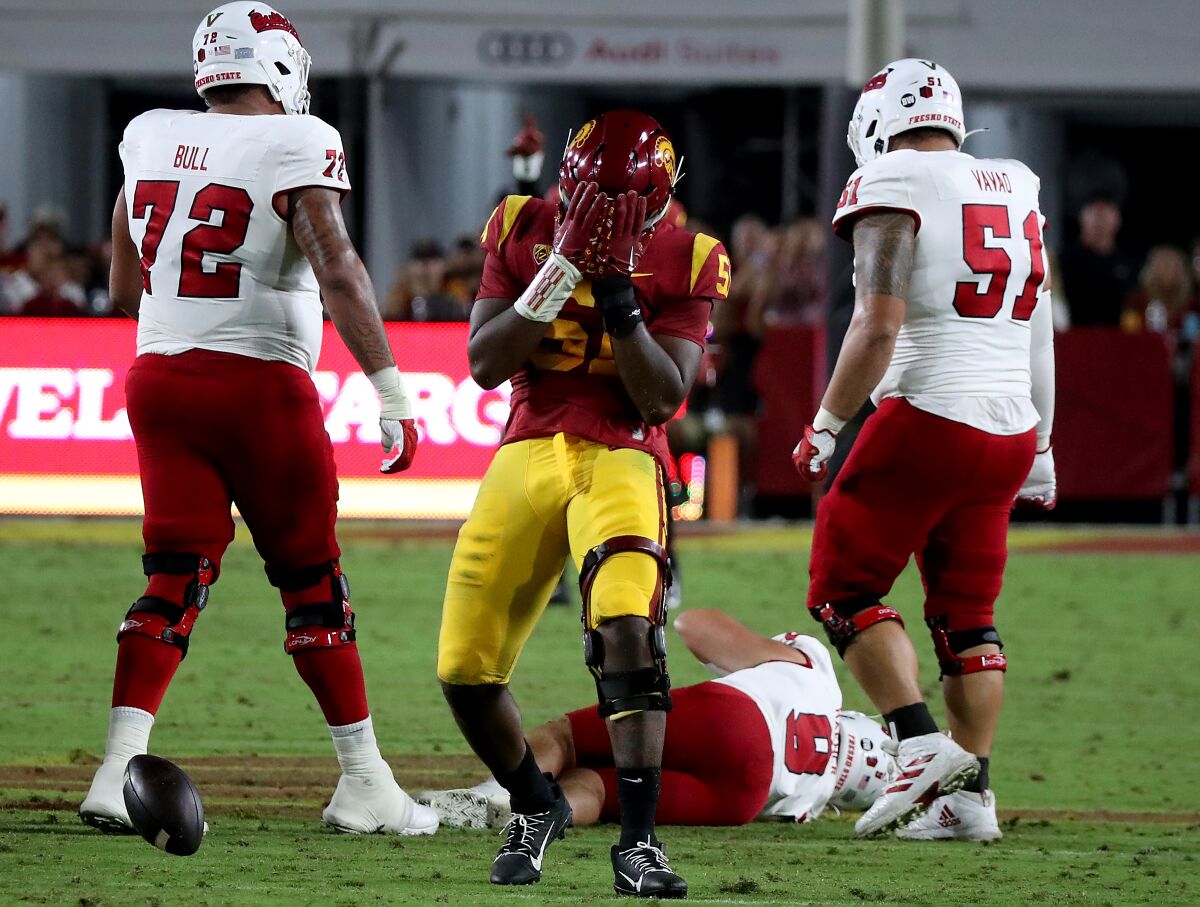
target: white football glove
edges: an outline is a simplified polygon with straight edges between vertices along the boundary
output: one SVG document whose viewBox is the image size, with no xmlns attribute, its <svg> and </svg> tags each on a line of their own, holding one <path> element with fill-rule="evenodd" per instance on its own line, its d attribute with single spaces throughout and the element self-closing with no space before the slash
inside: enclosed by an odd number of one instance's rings
<svg viewBox="0 0 1200 907">
<path fill-rule="evenodd" d="M 381 403 L 380 416 L 381 442 L 385 455 L 380 467 L 381 473 L 392 473 L 407 470 L 415 456 L 417 443 L 417 432 L 410 405 L 398 370 L 394 366 L 383 369 L 368 376 L 379 396 Z"/>
<path fill-rule="evenodd" d="M 1056 485 L 1056 475 L 1052 447 L 1047 447 L 1045 451 L 1037 453 L 1029 474 L 1016 495 L 1015 503 L 1019 508 L 1052 511 L 1056 505 L 1057 490 Z"/>
</svg>

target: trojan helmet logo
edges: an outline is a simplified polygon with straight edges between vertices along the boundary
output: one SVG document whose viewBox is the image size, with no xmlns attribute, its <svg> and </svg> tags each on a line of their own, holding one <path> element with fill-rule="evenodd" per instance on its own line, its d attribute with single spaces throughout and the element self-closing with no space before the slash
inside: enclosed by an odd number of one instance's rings
<svg viewBox="0 0 1200 907">
<path fill-rule="evenodd" d="M 571 148 L 577 149 L 584 144 L 594 129 L 597 122 L 593 119 L 585 123 L 579 130 L 575 136 L 571 144 Z"/>
<path fill-rule="evenodd" d="M 676 158 L 672 143 L 666 136 L 660 136 L 656 141 L 653 160 L 655 164 L 664 168 L 671 183 L 675 183 L 676 175 Z"/>
</svg>

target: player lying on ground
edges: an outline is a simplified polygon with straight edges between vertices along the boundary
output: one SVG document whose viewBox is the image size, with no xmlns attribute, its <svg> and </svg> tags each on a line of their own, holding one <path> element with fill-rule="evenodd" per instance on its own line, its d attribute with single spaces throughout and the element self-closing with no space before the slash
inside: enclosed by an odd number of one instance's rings
<svg viewBox="0 0 1200 907">
<path fill-rule="evenodd" d="M 365 270 L 346 234 L 339 205 L 349 186 L 339 133 L 308 113 L 308 56 L 287 18 L 261 3 L 239 2 L 216 8 L 201 23 L 192 45 L 197 89 L 210 111 L 152 110 L 131 121 L 120 144 L 126 179 L 113 214 L 112 299 L 138 320 L 137 357 L 128 375 L 126 391 L 145 504 L 143 568 L 149 584 L 121 625 L 105 758 L 79 811 L 84 822 L 106 830 L 131 830 L 122 795 L 122 775 L 130 757 L 146 752 L 155 713 L 182 659 L 234 531 L 230 505 L 235 501 L 285 607 L 286 651 L 322 707 L 343 773 L 322 819 L 340 831 L 430 834 L 437 828 L 436 816 L 403 793 L 380 755 L 369 715 L 347 584 L 334 531 L 338 490 L 332 449 L 311 375 L 322 338 L 322 297 L 337 330 L 383 400 L 380 418 L 385 473 L 407 468 L 416 450 L 416 430 Z"/>
<path fill-rule="evenodd" d="M 512 798 L 513 817 L 490 877 L 496 884 L 529 884 L 540 879 L 545 848 L 571 823 L 570 808 L 558 785 L 543 774 L 523 735 L 519 710 L 507 686 L 519 654 L 542 612 L 569 556 L 580 570 L 586 663 L 593 676 L 613 747 L 622 825 L 620 839 L 610 852 L 617 891 L 644 896 L 681 897 L 687 892 L 684 880 L 671 870 L 653 829 L 666 713 L 671 707 L 663 633 L 666 524 L 663 479 L 667 452 L 663 424 L 677 411 L 693 383 L 702 352 L 712 300 L 728 294 L 729 260 L 717 240 L 660 223 L 678 174 L 673 146 L 658 122 L 633 111 L 613 111 L 585 124 L 571 139 L 560 168 L 560 204 L 510 195 L 497 208 L 484 231 L 485 271 L 472 315 L 468 353 L 473 377 L 485 388 L 512 379 L 511 419 L 455 547 L 444 603 L 438 670 L 445 696 L 466 739 Z"/>
<path fill-rule="evenodd" d="M 794 633 L 765 638 L 719 610 L 696 609 L 683 612 L 673 623 L 689 650 L 720 678 L 672 691 L 673 707 L 667 718 L 657 823 L 687 825 L 740 825 L 761 817 L 811 822 L 829 805 L 854 811 L 868 808 L 887 785 L 892 759 L 881 746 L 889 737 L 879 725 L 860 713 L 841 710 L 842 697 L 827 648 L 813 637 Z M 620 819 L 612 746 L 596 705 L 569 713 L 530 731 L 527 738 L 539 766 L 556 779 L 571 807 L 575 826 Z M 444 825 L 476 827 L 509 819 L 509 794 L 492 778 L 471 789 L 425 792 L 419 799 L 436 809 Z"/>
<path fill-rule="evenodd" d="M 965 135 L 960 90 L 950 74 L 933 62 L 909 59 L 892 63 L 867 83 L 850 123 L 848 139 L 860 166 L 846 186 L 834 217 L 834 231 L 854 242 L 856 299 L 854 315 L 820 410 L 795 452 L 797 466 L 812 482 L 822 479 L 841 427 L 858 413 L 870 395 L 879 408 L 867 421 L 817 514 L 810 567 L 809 608 L 891 727 L 899 748 L 897 780 L 857 823 L 861 836 L 900 827 L 901 838 L 1000 838 L 988 776 L 988 762 L 1001 705 L 1006 661 L 993 617 L 1006 559 L 1006 536 L 1013 499 L 1048 508 L 1054 504 L 1055 480 L 1050 438 L 1054 406 L 1053 340 L 1036 176 L 1018 161 L 977 159 L 959 151 Z M 882 601 L 914 553 L 925 585 L 925 620 L 932 634 L 953 739 L 939 732 L 920 693 L 917 657 L 898 613 Z"/>
</svg>

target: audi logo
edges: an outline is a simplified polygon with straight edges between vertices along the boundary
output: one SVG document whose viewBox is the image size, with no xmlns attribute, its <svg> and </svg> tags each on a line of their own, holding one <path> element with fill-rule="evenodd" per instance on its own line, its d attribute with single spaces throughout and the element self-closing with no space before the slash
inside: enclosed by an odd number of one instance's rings
<svg viewBox="0 0 1200 907">
<path fill-rule="evenodd" d="M 574 54 L 574 43 L 568 34 L 561 32 L 527 32 L 503 30 L 489 30 L 481 36 L 478 46 L 479 56 L 484 63 L 492 65 L 555 66 L 565 65 Z"/>
</svg>

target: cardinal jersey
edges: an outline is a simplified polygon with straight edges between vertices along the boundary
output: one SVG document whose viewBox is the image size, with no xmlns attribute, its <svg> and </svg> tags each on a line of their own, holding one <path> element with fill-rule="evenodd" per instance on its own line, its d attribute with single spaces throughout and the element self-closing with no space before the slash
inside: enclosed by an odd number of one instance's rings
<svg viewBox="0 0 1200 907">
<path fill-rule="evenodd" d="M 775 637 L 807 657 L 807 665 L 785 661 L 771 661 L 718 678 L 712 682 L 732 686 L 753 700 L 762 714 L 770 731 L 773 753 L 773 773 L 768 798 L 761 815 L 808 821 L 819 816 L 834 791 L 838 766 L 838 725 L 842 696 L 828 651 L 820 641 L 808 635 L 789 633 Z"/>
<path fill-rule="evenodd" d="M 888 153 L 855 171 L 845 189 L 832 222 L 836 233 L 849 239 L 858 216 L 882 210 L 910 213 L 916 222 L 916 252 L 905 317 L 888 370 L 871 397 L 876 404 L 888 397 L 903 397 L 919 409 L 999 435 L 1021 434 L 1038 423 L 1038 414 L 1030 398 L 1031 329 L 1050 331 L 1050 304 L 1043 286 L 1047 266 L 1042 239 L 1044 220 L 1038 206 L 1039 179 L 1019 161 L 979 159 L 957 151 L 921 152 L 906 149 Z"/>
<path fill-rule="evenodd" d="M 316 117 L 283 115 L 244 116 L 155 109 L 136 118 L 126 128 L 120 150 L 125 172 L 125 195 L 131 235 L 140 252 L 144 289 L 138 325 L 138 353 L 176 354 L 197 348 L 289 363 L 311 372 L 319 355 L 322 332 L 322 310 L 316 280 L 289 227 L 272 206 L 277 195 L 309 185 L 349 191 L 339 132 Z"/>
<path fill-rule="evenodd" d="M 563 432 L 613 447 L 640 449 L 654 454 L 664 465 L 669 461 L 664 427 L 646 425 L 626 393 L 618 375 L 611 344 L 592 295 L 590 281 L 583 280 L 550 327 L 526 366 L 512 378 L 511 412 L 503 443 L 551 436 Z M 655 231 L 631 279 L 650 334 L 679 337 L 704 346 L 712 300 L 728 296 L 731 266 L 724 248 L 715 238 L 662 224 Z M 557 210 L 555 204 L 526 196 L 506 196 L 490 218 L 481 241 L 488 254 L 478 298 L 516 299 L 526 290 L 550 254 Z"/>
</svg>

